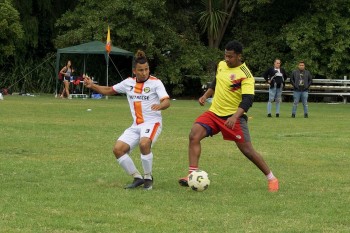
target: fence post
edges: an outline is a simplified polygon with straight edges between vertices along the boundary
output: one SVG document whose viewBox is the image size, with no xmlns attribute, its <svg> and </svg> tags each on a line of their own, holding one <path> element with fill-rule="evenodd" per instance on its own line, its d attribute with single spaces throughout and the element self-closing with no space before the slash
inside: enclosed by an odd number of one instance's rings
<svg viewBox="0 0 350 233">
<path fill-rule="evenodd" d="M 347 96 L 344 96 L 343 99 L 343 103 L 346 104 L 347 102 Z M 347 80 L 347 76 L 344 76 L 344 80 Z M 344 86 L 347 86 L 347 84 L 348 83 L 344 82 Z"/>
</svg>

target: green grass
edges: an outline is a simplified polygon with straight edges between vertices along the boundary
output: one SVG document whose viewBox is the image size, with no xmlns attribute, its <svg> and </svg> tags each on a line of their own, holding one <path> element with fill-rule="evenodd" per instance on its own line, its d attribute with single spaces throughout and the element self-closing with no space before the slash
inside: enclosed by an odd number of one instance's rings
<svg viewBox="0 0 350 233">
<path fill-rule="evenodd" d="M 263 156 L 280 180 L 281 192 L 268 194 L 266 180 L 262 173 L 240 153 L 232 142 L 223 141 L 220 135 L 204 140 L 202 146 L 201 168 L 209 173 L 211 184 L 208 190 L 198 193 L 178 185 L 176 180 L 187 173 L 187 138 L 194 119 L 208 107 L 200 107 L 194 100 L 182 100 L 172 101 L 172 106 L 163 112 L 164 122 L 163 132 L 153 148 L 155 185 L 153 191 L 133 190 L 123 190 L 124 185 L 131 181 L 116 162 L 112 154 L 112 149 L 115 140 L 131 123 L 129 108 L 124 97 L 97 100 L 87 99 L 60 100 L 49 96 L 5 96 L 5 100 L 0 102 L 0 232 L 350 232 L 350 104 L 309 103 L 310 119 L 302 118 L 302 106 L 300 105 L 295 119 L 290 118 L 292 103 L 283 103 L 280 118 L 266 118 L 266 103 L 255 103 L 249 114 L 249 126 L 254 146 Z M 139 150 L 135 150 L 131 156 L 141 171 Z"/>
</svg>

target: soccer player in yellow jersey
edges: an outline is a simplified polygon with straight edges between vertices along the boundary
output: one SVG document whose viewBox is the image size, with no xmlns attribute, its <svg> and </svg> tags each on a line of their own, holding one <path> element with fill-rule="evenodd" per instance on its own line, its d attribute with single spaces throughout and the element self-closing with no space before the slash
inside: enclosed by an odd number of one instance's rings
<svg viewBox="0 0 350 233">
<path fill-rule="evenodd" d="M 88 76 L 84 76 L 84 85 L 89 88 L 104 95 L 113 95 L 117 93 L 125 93 L 128 100 L 133 121 L 132 125 L 123 132 L 114 145 L 113 152 L 118 162 L 125 172 L 134 177 L 133 182 L 124 188 L 129 189 L 136 188 L 142 185 L 145 190 L 151 190 L 153 186 L 152 165 L 153 167 L 153 154 L 151 150 L 152 146 L 156 141 L 162 130 L 162 121 L 161 110 L 167 109 L 170 105 L 169 96 L 162 82 L 154 76 L 150 75 L 149 64 L 144 51 L 138 50 L 134 58 L 134 63 L 133 72 L 136 77 L 130 77 L 112 86 L 102 86 L 95 84 Z M 129 155 L 136 146 L 139 146 L 141 153 L 141 158 L 143 170 L 143 176 L 137 169 L 132 159 Z"/>
<path fill-rule="evenodd" d="M 197 118 L 192 127 L 189 137 L 189 173 L 199 168 L 199 160 L 201 152 L 201 140 L 206 137 L 214 135 L 221 132 L 224 140 L 234 141 L 241 152 L 263 172 L 268 181 L 268 191 L 273 192 L 278 191 L 279 187 L 278 179 L 274 175 L 260 154 L 253 148 L 247 124 L 247 118 L 246 113 L 253 103 L 254 93 L 254 86 L 255 80 L 247 66 L 241 59 L 243 48 L 239 42 L 235 41 L 230 41 L 225 48 L 225 60 L 218 63 L 216 77 L 209 88 L 199 100 L 199 105 L 204 105 L 208 97 L 213 96 L 212 104 L 209 109 Z M 185 176 L 184 178 L 179 179 L 179 184 L 183 186 L 188 186 L 188 180 Z"/>
</svg>

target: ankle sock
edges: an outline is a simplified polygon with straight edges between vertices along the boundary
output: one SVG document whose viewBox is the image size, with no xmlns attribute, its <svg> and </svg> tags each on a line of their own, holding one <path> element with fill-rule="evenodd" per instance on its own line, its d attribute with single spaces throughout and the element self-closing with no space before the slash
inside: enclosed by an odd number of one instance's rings
<svg viewBox="0 0 350 233">
<path fill-rule="evenodd" d="M 276 179 L 276 178 L 273 174 L 271 170 L 270 172 L 267 176 L 266 174 L 266 178 L 270 181 Z"/>
</svg>

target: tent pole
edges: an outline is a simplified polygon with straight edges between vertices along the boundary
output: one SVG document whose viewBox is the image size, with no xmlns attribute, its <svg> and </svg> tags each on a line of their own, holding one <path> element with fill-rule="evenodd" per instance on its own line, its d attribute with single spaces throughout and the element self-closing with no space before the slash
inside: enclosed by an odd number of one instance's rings
<svg viewBox="0 0 350 233">
<path fill-rule="evenodd" d="M 106 74 L 106 86 L 110 85 L 108 83 L 108 74 L 109 60 L 109 55 L 107 52 L 107 59 Z M 108 97 L 106 94 L 105 99 L 108 99 Z"/>
<path fill-rule="evenodd" d="M 55 98 L 59 97 L 58 96 L 58 85 L 59 73 L 58 75 L 59 69 L 60 53 L 57 52 L 56 57 L 56 64 L 55 71 L 56 79 Z"/>
<path fill-rule="evenodd" d="M 83 74 L 86 75 L 86 62 L 85 64 L 86 60 L 86 56 L 84 53 L 84 63 Z"/>
</svg>

